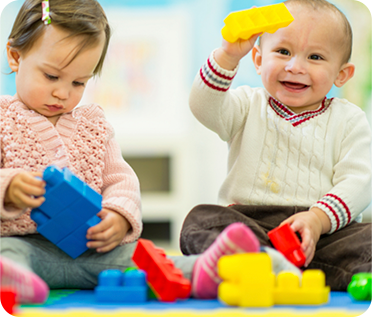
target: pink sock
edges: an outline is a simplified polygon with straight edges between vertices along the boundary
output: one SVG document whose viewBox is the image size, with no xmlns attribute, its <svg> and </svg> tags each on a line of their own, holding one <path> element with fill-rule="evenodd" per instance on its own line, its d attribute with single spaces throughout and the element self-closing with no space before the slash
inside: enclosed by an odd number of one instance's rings
<svg viewBox="0 0 372 317">
<path fill-rule="evenodd" d="M 24 303 L 43 303 L 46 299 L 49 293 L 49 289 L 46 283 L 38 276 L 34 273 L 25 269 L 18 265 L 13 261 L 4 257 L 0 257 L 0 264 L 1 286 L 14 288 L 17 294 L 16 301 L 21 304 Z"/>
<path fill-rule="evenodd" d="M 198 259 L 195 263 L 192 276 L 192 293 L 194 297 L 206 299 L 216 298 L 218 286 L 221 281 L 217 272 L 217 263 L 220 257 L 226 255 L 238 253 L 257 252 L 260 250 L 260 245 L 258 239 L 248 227 L 242 223 L 233 223 L 224 229 L 213 243 Z"/>
</svg>

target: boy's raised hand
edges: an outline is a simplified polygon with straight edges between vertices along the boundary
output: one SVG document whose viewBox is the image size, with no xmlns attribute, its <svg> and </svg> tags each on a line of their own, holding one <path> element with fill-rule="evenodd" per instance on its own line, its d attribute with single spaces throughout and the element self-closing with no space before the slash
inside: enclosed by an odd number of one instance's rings
<svg viewBox="0 0 372 317">
<path fill-rule="evenodd" d="M 222 42 L 222 46 L 215 51 L 214 57 L 218 65 L 223 68 L 227 70 L 234 70 L 239 63 L 239 61 L 251 51 L 257 39 L 261 33 L 254 35 L 246 40 L 238 39 L 235 43 L 231 43 L 223 39 Z"/>
<path fill-rule="evenodd" d="M 121 215 L 115 211 L 103 208 L 97 215 L 102 219 L 100 223 L 88 229 L 87 236 L 85 237 L 89 240 L 93 240 L 87 243 L 87 247 L 91 249 L 96 249 L 97 253 L 106 252 L 110 251 L 120 244 L 123 239 L 131 227 L 130 223 Z"/>
<path fill-rule="evenodd" d="M 41 179 L 43 175 L 41 172 L 21 172 L 13 177 L 6 191 L 4 199 L 4 204 L 13 204 L 17 207 L 21 209 L 30 208 L 37 208 L 43 203 L 45 199 L 43 196 L 45 193 L 45 182 Z"/>
</svg>

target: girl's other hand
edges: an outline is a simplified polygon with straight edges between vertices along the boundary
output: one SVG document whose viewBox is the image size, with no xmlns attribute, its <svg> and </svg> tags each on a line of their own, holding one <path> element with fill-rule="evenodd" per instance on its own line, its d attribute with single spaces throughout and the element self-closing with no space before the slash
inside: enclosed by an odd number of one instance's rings
<svg viewBox="0 0 372 317">
<path fill-rule="evenodd" d="M 127 219 L 120 214 L 114 211 L 109 209 L 103 208 L 97 215 L 102 219 L 100 223 L 88 229 L 86 238 L 91 241 L 87 242 L 87 247 L 91 249 L 96 249 L 97 252 L 106 252 L 110 251 L 120 244 L 123 239 L 129 230 L 130 230 L 131 226 Z"/>
</svg>

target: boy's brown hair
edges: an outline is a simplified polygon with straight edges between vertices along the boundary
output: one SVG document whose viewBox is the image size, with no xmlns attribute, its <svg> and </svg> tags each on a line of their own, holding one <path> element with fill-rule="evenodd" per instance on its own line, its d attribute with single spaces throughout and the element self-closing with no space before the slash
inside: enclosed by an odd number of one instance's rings
<svg viewBox="0 0 372 317">
<path fill-rule="evenodd" d="M 106 15 L 100 4 L 95 0 L 49 0 L 51 23 L 53 26 L 58 27 L 69 33 L 68 39 L 82 35 L 83 39 L 69 63 L 83 50 L 97 44 L 103 31 L 105 35 L 105 44 L 99 61 L 94 71 L 94 75 L 100 74 L 107 51 L 111 34 L 111 30 Z M 46 26 L 42 20 L 42 0 L 26 0 L 20 10 L 13 25 L 9 38 L 9 43 L 10 47 L 23 53 L 27 53 L 35 42 L 44 32 Z"/>
<path fill-rule="evenodd" d="M 344 35 L 346 35 L 341 38 L 343 39 L 342 48 L 344 49 L 344 53 L 342 61 L 342 64 L 349 62 L 351 57 L 352 51 L 352 30 L 349 22 L 345 15 L 333 4 L 325 0 L 288 0 L 283 2 L 287 5 L 295 5 L 306 6 L 314 10 L 320 10 L 324 9 L 332 11 L 337 14 L 340 18 L 342 23 Z"/>
</svg>

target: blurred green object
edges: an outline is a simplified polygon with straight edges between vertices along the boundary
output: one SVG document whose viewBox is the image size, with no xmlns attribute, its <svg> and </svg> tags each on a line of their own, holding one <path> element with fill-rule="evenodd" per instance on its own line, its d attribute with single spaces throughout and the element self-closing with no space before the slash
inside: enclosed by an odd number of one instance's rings
<svg viewBox="0 0 372 317">
<path fill-rule="evenodd" d="M 371 301 L 372 285 L 371 279 L 372 275 L 372 273 L 358 273 L 354 275 L 353 276 L 348 286 L 347 290 L 350 295 L 356 300 L 360 301 L 364 300 L 365 301 Z"/>
</svg>

